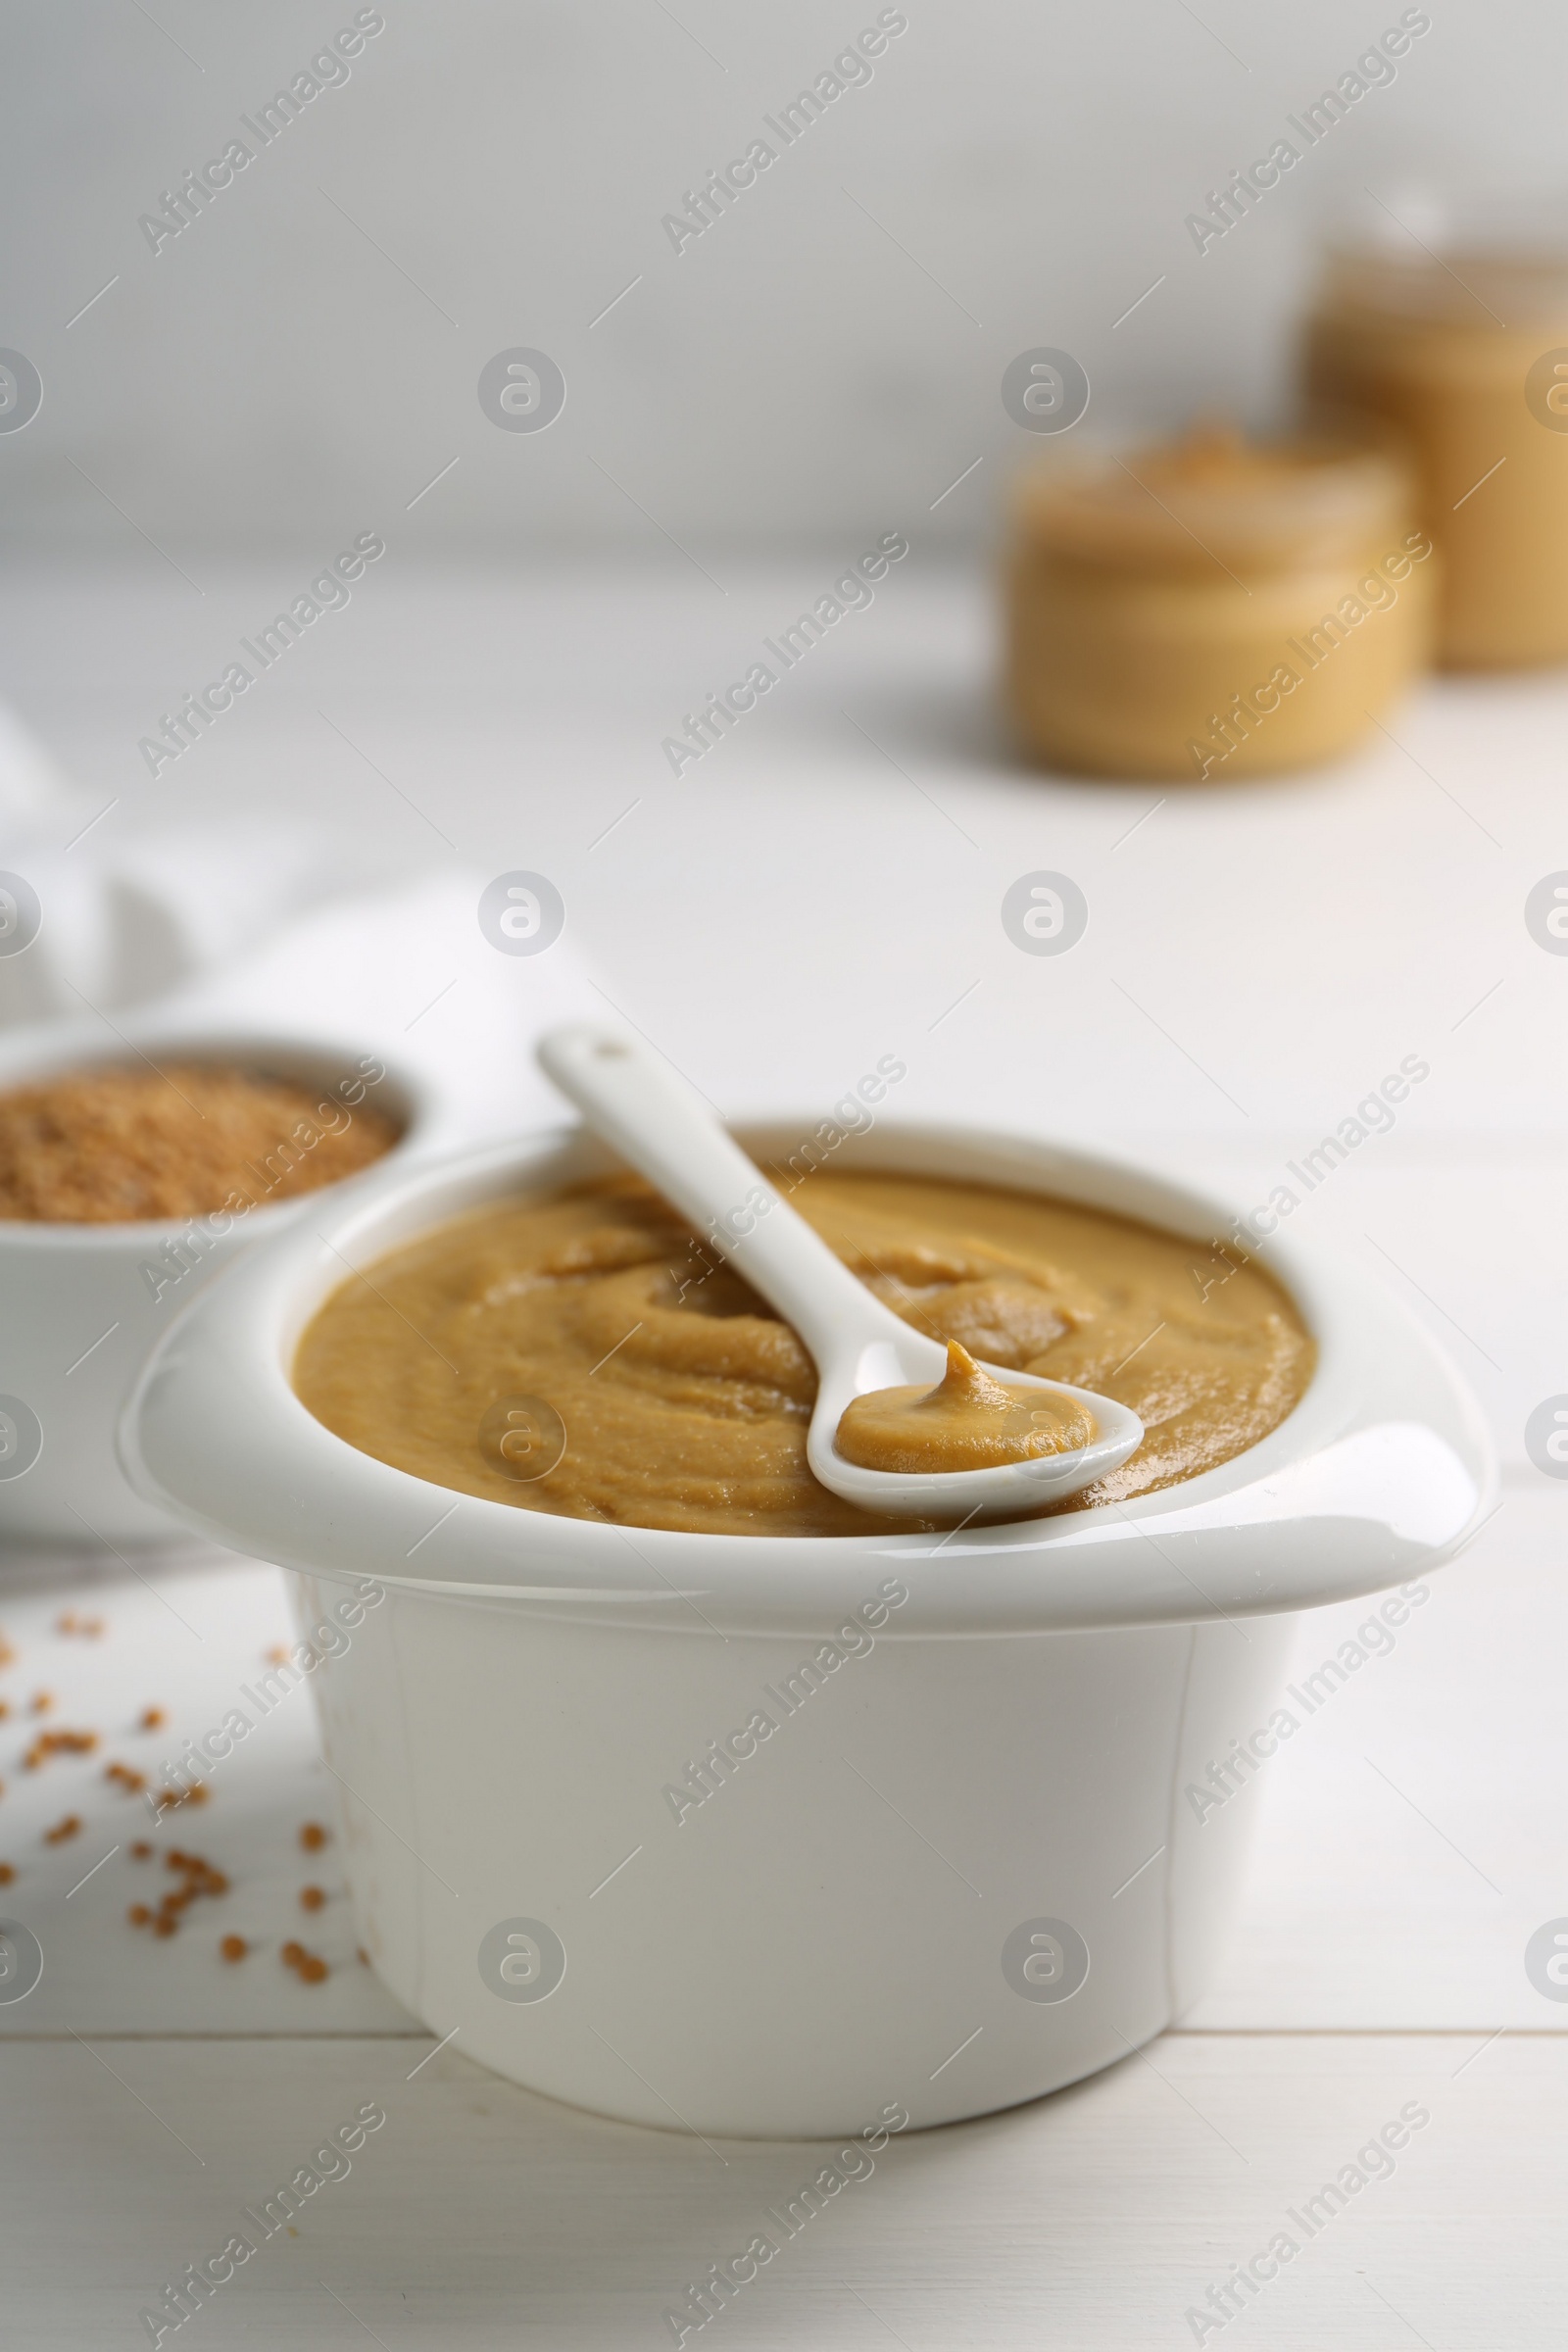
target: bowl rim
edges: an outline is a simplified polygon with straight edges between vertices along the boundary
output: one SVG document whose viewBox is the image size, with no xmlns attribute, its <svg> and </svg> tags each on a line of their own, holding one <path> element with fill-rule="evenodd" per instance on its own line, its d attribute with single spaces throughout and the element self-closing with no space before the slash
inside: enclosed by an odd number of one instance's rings
<svg viewBox="0 0 1568 2352">
<path fill-rule="evenodd" d="M 1496 1475 L 1480 1413 L 1436 1344 L 1365 1272 L 1283 1233 L 1250 1251 L 1290 1294 L 1318 1347 L 1314 1373 L 1298 1404 L 1264 1439 L 1219 1467 L 1121 1505 L 939 1535 L 737 1536 L 629 1527 L 541 1513 L 436 1485 L 362 1452 L 316 1419 L 293 1391 L 288 1371 L 303 1325 L 343 1278 L 418 1233 L 512 1190 L 570 1183 L 618 1163 L 581 1128 L 564 1125 L 396 1168 L 389 1164 L 313 1197 L 314 1210 L 246 1251 L 181 1309 L 144 1366 L 121 1418 L 120 1460 L 135 1490 L 204 1537 L 308 1573 L 439 1593 L 517 1600 L 558 1613 L 689 1632 L 693 1609 L 705 1628 L 813 1625 L 853 1603 L 879 1563 L 920 1583 L 923 1596 L 898 1630 L 1046 1631 L 1096 1623 L 1170 1623 L 1273 1611 L 1379 1589 L 1450 1556 L 1480 1522 Z M 1019 1131 L 890 1117 L 845 1139 L 843 1165 L 931 1174 L 1081 1200 L 1199 1239 L 1232 1232 L 1232 1211 L 1200 1189 L 1140 1163 Z M 745 1146 L 771 1158 L 816 1131 L 815 1116 L 731 1121 Z"/>
<path fill-rule="evenodd" d="M 315 1190 L 328 1193 L 406 1160 L 420 1147 L 437 1119 L 433 1089 L 419 1073 L 361 1040 L 327 1029 L 319 1031 L 194 1012 L 182 1015 L 128 1015 L 105 1042 L 100 1018 L 35 1023 L 0 1036 L 0 1093 L 82 1069 L 127 1067 L 151 1058 L 148 1048 L 196 1059 L 276 1060 L 279 1075 L 300 1075 L 340 1062 L 349 1077 L 366 1058 L 382 1064 L 382 1077 L 368 1083 L 389 1088 L 385 1105 L 401 1122 L 400 1132 L 386 1151 L 363 1169 Z M 221 1204 L 172 1219 L 61 1220 L 0 1218 L 0 1252 L 75 1250 L 112 1255 L 117 1248 L 141 1252 L 184 1235 L 190 1226 L 226 1213 Z M 276 1230 L 311 1194 L 300 1194 L 258 1205 L 230 1222 L 248 1237 Z"/>
</svg>

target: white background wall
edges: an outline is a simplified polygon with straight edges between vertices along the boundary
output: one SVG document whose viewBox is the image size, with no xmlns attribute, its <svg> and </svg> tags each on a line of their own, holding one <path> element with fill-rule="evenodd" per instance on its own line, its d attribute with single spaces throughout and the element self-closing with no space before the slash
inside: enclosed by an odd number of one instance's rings
<svg viewBox="0 0 1568 2352">
<path fill-rule="evenodd" d="M 184 0 L 9 0 L 1 111 L 9 272 L 0 335 L 41 370 L 45 406 L 25 431 L 0 436 L 0 499 L 24 539 L 168 549 L 292 543 L 314 553 L 371 523 L 425 543 L 518 554 L 567 540 L 645 546 L 760 536 L 851 541 L 916 517 L 978 456 L 988 462 L 934 512 L 928 528 L 965 542 L 989 528 L 1000 479 L 1028 446 L 998 399 L 1002 368 L 1022 347 L 1062 345 L 1090 369 L 1100 417 L 1217 404 L 1262 417 L 1278 407 L 1289 332 L 1323 219 L 1367 184 L 1396 199 L 1416 167 L 1524 189 L 1558 175 L 1568 21 L 1538 1 L 1431 0 L 1432 30 L 1237 231 L 1200 258 L 1182 222 L 1228 169 L 1257 155 L 1400 14 L 1399 0 L 1323 0 L 1311 9 L 1222 0 L 1125 0 L 1073 9 L 1019 0 L 907 0 L 908 30 L 710 232 L 676 256 L 660 220 L 877 16 L 876 0 L 801 0 L 779 11 L 701 0 L 506 5 L 490 0 L 385 0 L 386 30 L 192 226 L 154 256 L 136 222 L 183 171 L 208 159 L 355 14 L 355 0 L 273 0 L 265 10 Z M 502 433 L 481 415 L 474 386 L 484 361 L 516 344 L 545 348 L 566 373 L 568 405 L 547 433 Z M 407 503 L 454 457 L 457 466 L 402 521 Z M 1162 274 L 1166 282 L 1118 327 L 1116 318 Z"/>
</svg>

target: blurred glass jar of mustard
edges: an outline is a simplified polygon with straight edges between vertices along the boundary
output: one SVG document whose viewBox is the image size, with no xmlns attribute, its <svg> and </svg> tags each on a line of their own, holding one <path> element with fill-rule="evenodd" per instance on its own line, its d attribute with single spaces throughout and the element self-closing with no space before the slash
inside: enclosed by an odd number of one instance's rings
<svg viewBox="0 0 1568 2352">
<path fill-rule="evenodd" d="M 1568 248 L 1541 252 L 1452 249 L 1440 256 L 1412 244 L 1409 254 L 1370 247 L 1333 253 L 1306 332 L 1304 362 L 1308 393 L 1315 401 L 1375 416 L 1406 437 L 1419 474 L 1420 521 L 1430 531 L 1442 560 L 1437 655 L 1450 667 L 1525 668 L 1568 660 Z"/>
<path fill-rule="evenodd" d="M 1226 427 L 1205 425 L 1171 443 L 1046 466 L 1019 483 L 1007 582 L 1009 701 L 1025 745 L 1049 765 L 1094 775 L 1226 780 L 1315 763 L 1340 754 L 1363 736 L 1430 660 L 1435 566 L 1430 541 L 1415 520 L 1411 471 L 1394 446 L 1340 439 L 1251 443 Z"/>
</svg>

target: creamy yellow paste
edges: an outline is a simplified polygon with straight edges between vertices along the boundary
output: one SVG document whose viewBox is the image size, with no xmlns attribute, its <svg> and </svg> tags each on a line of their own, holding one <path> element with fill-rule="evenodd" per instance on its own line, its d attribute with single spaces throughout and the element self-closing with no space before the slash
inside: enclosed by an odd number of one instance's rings
<svg viewBox="0 0 1568 2352">
<path fill-rule="evenodd" d="M 957 1342 L 950 1339 L 945 1376 L 935 1386 L 892 1386 L 855 1397 L 840 1418 L 835 1441 L 838 1452 L 856 1465 L 890 1473 L 924 1475 L 980 1469 L 1057 1454 L 1089 1444 L 1097 1432 L 1088 1410 L 1041 1392 L 1031 1396 L 997 1380 Z"/>
<path fill-rule="evenodd" d="M 360 1449 L 443 1487 L 534 1510 L 623 1525 L 726 1534 L 854 1536 L 920 1525 L 862 1512 L 820 1488 L 806 1465 L 806 1437 L 817 1381 L 801 1341 L 647 1186 L 627 1176 L 549 1196 L 517 1196 L 434 1230 L 341 1285 L 303 1334 L 293 1372 L 298 1394 L 317 1418 Z M 1122 1467 L 1057 1508 L 1090 1508 L 1192 1477 L 1251 1446 L 1290 1412 L 1310 1379 L 1314 1348 L 1289 1298 L 1255 1263 L 1113 1215 L 1039 1196 L 938 1180 L 817 1171 L 790 1199 L 867 1287 L 911 1324 L 980 1359 L 1086 1387 L 1130 1405 L 1146 1423 L 1144 1443 Z"/>
</svg>

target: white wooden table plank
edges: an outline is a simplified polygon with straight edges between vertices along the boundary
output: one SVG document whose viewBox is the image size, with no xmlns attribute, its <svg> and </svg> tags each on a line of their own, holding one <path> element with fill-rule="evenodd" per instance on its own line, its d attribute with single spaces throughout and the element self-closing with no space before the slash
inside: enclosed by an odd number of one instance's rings
<svg viewBox="0 0 1568 2352">
<path fill-rule="evenodd" d="M 1564 1496 L 1535 1472 L 1506 1486 L 1502 1510 L 1462 1560 L 1428 1579 L 1428 1597 L 1396 1630 L 1379 1622 L 1376 1600 L 1313 1611 L 1300 1618 L 1284 1705 L 1298 1726 L 1234 1803 L 1256 1811 L 1252 1866 L 1225 1967 L 1189 2022 L 1209 2027 L 1520 2027 L 1568 2030 L 1568 2005 L 1546 2001 L 1525 1977 L 1526 1938 L 1546 1920 L 1568 1914 L 1568 1712 L 1562 1704 L 1562 1659 L 1568 1646 L 1568 1593 L 1561 1573 Z M 1364 1665 L 1346 1667 L 1342 1645 L 1371 1621 Z"/>
<path fill-rule="evenodd" d="M 301 2342 L 331 2352 L 375 2338 L 391 2352 L 536 2345 L 581 2352 L 673 2341 L 662 2314 L 760 2231 L 778 2250 L 711 2325 L 711 2337 L 757 2352 L 903 2343 L 912 2352 L 1049 2344 L 1062 2352 L 1152 2352 L 1195 2340 L 1185 2313 L 1284 2231 L 1299 2249 L 1232 2325 L 1236 2340 L 1297 2352 L 1385 2352 L 1410 2341 L 1447 2352 L 1525 2352 L 1558 2342 L 1568 2278 L 1560 2178 L 1568 2149 L 1568 2042 L 1434 2036 L 1220 2039 L 1179 2035 L 1057 2097 L 961 2127 L 895 2140 L 791 2238 L 771 2219 L 833 2151 L 828 2143 L 700 2141 L 605 2123 L 513 2089 L 445 2050 L 416 2077 L 408 2041 L 275 2043 L 9 2043 L 0 2054 L 0 2097 L 30 2123 L 0 2145 L 0 2189 L 12 2238 L 5 2303 L 12 2340 L 42 2352 L 136 2341 L 137 2315 L 165 2283 L 241 2231 L 259 2248 L 191 2324 L 191 2339 L 219 2348 Z M 387 2122 L 269 2241 L 246 2220 L 336 2129 L 373 2101 Z M 1413 2129 L 1394 2156 L 1363 2161 L 1364 2183 L 1303 2217 L 1301 2208 L 1402 2114 Z"/>
<path fill-rule="evenodd" d="M 396 2029 L 407 2016 L 355 1956 L 355 1938 L 335 1863 L 336 1840 L 310 1854 L 297 1841 L 304 1823 L 335 1824 L 335 1786 L 320 1761 L 313 1702 L 302 1683 L 265 1714 L 241 1692 L 255 1690 L 272 1646 L 295 1642 L 281 1571 L 230 1555 L 189 1551 L 169 1559 L 147 1554 L 138 1570 L 112 1557 L 89 1573 L 69 1559 L 0 1562 L 0 1623 L 15 1658 L 0 1670 L 0 1691 L 11 1711 L 0 1724 L 0 1855 L 18 1874 L 0 1892 L 0 1912 L 26 1925 L 45 1949 L 44 1979 L 23 2002 L 0 2005 L 0 2034 L 114 2031 L 265 2034 Z M 159 1768 L 239 1704 L 256 1726 L 211 1777 L 209 1802 L 169 1811 L 155 1827 L 143 1803 L 105 1781 L 105 1762 L 119 1759 L 160 1786 Z M 129 1904 L 155 1902 L 178 1882 L 162 1861 L 169 1848 L 196 1851 L 231 1879 L 229 1894 L 191 1905 L 176 1936 L 164 1940 L 125 1923 Z M 29 1773 L 20 1762 L 40 1729 L 92 1730 L 101 1741 L 89 1756 L 56 1756 Z M 329 1962 L 325 1983 L 308 1986 L 277 1959 L 278 1944 L 294 1937 Z M 60 1635 L 57 1620 L 67 1611 L 104 1621 L 100 1638 Z M 235 1966 L 219 1958 L 219 1938 L 231 1932 L 246 1937 L 253 1955 Z M 144 1706 L 165 1707 L 168 1729 L 140 1736 L 134 1728 Z M 73 1813 L 83 1823 L 79 1835 L 52 1847 L 45 1833 Z M 306 1885 L 318 1885 L 331 1898 L 323 1910 L 306 1914 L 297 1897 Z M 156 1846 L 152 1862 L 133 1862 L 127 1849 L 138 1838 Z M 40 1689 L 55 1701 L 44 1716 L 29 1711 Z"/>
<path fill-rule="evenodd" d="M 771 564 L 723 560 L 724 598 L 687 567 L 564 565 L 479 573 L 421 565 L 400 552 L 326 636 L 317 631 L 150 790 L 135 744 L 176 681 L 212 675 L 212 658 L 295 585 L 289 564 L 204 564 L 205 600 L 143 566 L 30 569 L 0 590 L 0 640 L 17 703 L 98 800 L 120 802 L 84 850 L 153 828 L 205 829 L 230 810 L 339 831 L 368 862 L 398 853 L 420 866 L 443 855 L 419 807 L 485 875 L 522 865 L 551 874 L 606 988 L 718 1099 L 828 1103 L 886 1051 L 908 1060 L 899 1107 L 1119 1135 L 1200 1128 L 1243 1139 L 1274 1127 L 1310 1143 L 1407 1052 L 1428 1056 L 1433 1074 L 1402 1110 L 1404 1130 L 1564 1131 L 1568 1107 L 1555 1084 L 1568 959 L 1543 953 L 1523 927 L 1526 893 L 1563 863 L 1561 752 L 1568 702 L 1565 676 L 1428 681 L 1355 760 L 1250 787 L 1088 782 L 1025 770 L 1008 750 L 995 706 L 996 622 L 989 577 L 936 564 L 919 544 L 866 611 L 821 644 L 698 766 L 672 776 L 662 739 L 821 586 L 811 550 Z M 1073 874 L 1092 906 L 1084 942 L 1059 959 L 1022 956 L 1002 932 L 999 903 L 1014 878 L 1045 866 Z M 324 708 L 365 755 L 360 760 L 318 713 Z"/>
</svg>

